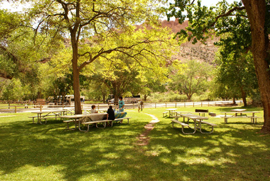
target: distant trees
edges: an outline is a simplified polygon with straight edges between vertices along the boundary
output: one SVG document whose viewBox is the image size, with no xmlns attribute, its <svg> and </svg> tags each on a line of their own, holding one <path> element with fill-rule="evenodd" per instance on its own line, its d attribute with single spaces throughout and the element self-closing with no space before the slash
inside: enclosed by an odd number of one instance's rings
<svg viewBox="0 0 270 181">
<path fill-rule="evenodd" d="M 173 68 L 171 77 L 170 88 L 179 92 L 179 94 L 185 94 L 190 101 L 193 95 L 194 94 L 200 94 L 206 91 L 208 88 L 209 81 L 212 79 L 211 74 L 213 67 L 211 66 L 207 63 L 203 62 L 199 62 L 195 60 L 190 60 L 185 63 L 181 68 L 182 69 L 174 69 Z"/>
</svg>

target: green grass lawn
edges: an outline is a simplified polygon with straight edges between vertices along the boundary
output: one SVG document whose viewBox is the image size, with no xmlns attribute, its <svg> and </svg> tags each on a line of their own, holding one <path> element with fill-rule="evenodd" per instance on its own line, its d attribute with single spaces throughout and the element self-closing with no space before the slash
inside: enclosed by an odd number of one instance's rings
<svg viewBox="0 0 270 181">
<path fill-rule="evenodd" d="M 199 132 L 193 135 L 183 135 L 179 124 L 176 128 L 172 128 L 170 119 L 161 117 L 166 108 L 158 109 L 144 109 L 142 114 L 134 110 L 128 110 L 128 116 L 132 118 L 129 124 L 116 124 L 112 127 L 102 128 L 93 128 L 87 133 L 65 129 L 67 125 L 60 121 L 49 120 L 46 125 L 33 124 L 29 117 L 32 113 L 0 114 L 0 180 L 65 180 L 69 181 L 80 180 L 201 180 L 207 181 L 212 180 L 270 180 L 270 147 L 269 135 L 263 135 L 259 133 L 263 123 L 263 119 L 258 119 L 258 124 L 251 124 L 250 118 L 229 119 L 227 125 L 222 118 L 211 118 L 207 121 L 217 124 L 213 133 L 208 136 Z M 136 146 L 137 138 L 144 130 L 144 126 L 153 119 L 145 113 L 154 115 L 160 120 L 149 134 L 150 142 L 145 146 Z M 209 107 L 209 111 L 219 113 L 233 108 Z M 178 108 L 179 111 L 193 111 L 197 108 Z M 262 110 L 258 108 L 248 108 L 248 110 Z"/>
</svg>

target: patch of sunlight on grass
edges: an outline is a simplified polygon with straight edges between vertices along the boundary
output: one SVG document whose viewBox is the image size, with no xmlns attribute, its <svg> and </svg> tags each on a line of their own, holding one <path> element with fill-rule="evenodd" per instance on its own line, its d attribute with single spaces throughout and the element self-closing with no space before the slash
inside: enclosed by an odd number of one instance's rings
<svg viewBox="0 0 270 181">
<path fill-rule="evenodd" d="M 121 155 L 117 153 L 110 153 L 102 156 L 105 158 L 110 159 L 117 159 L 121 157 Z"/>
<path fill-rule="evenodd" d="M 103 171 L 103 174 L 99 175 L 92 173 L 94 174 L 88 175 L 90 174 L 85 175 L 79 179 L 82 180 L 89 181 L 89 180 L 93 181 L 108 180 L 113 181 L 118 180 L 116 181 L 121 180 L 131 180 L 131 177 L 129 172 L 127 171 L 119 171 L 113 170 L 109 168 Z"/>
<path fill-rule="evenodd" d="M 127 155 L 124 156 L 125 159 L 130 160 L 135 160 L 136 158 L 132 155 L 127 154 Z"/>
<path fill-rule="evenodd" d="M 100 166 L 109 165 L 113 163 L 113 161 L 105 160 L 99 160 L 101 161 L 97 161 L 96 164 L 98 166 Z"/>
<path fill-rule="evenodd" d="M 160 161 L 163 163 L 167 163 L 170 164 L 171 162 L 171 158 L 169 157 L 162 157 L 161 159 L 160 157 Z"/>
<path fill-rule="evenodd" d="M 193 165 L 202 164 L 210 166 L 218 166 L 216 165 L 222 166 L 220 165 L 230 163 L 234 163 L 234 161 L 228 158 L 221 157 L 217 159 L 212 159 L 208 157 L 200 156 L 184 156 L 186 157 L 180 156 L 176 156 L 176 158 L 172 161 L 171 159 L 170 162 L 173 162 L 173 165 L 181 165 L 181 163 L 186 163 L 188 165 Z"/>
<path fill-rule="evenodd" d="M 146 151 L 145 154 L 147 156 L 157 156 L 164 153 L 168 154 L 171 153 L 171 149 L 170 151 L 167 147 L 160 145 L 156 145 L 152 147 L 150 151 Z"/>
<path fill-rule="evenodd" d="M 219 147 L 214 147 L 210 149 L 209 148 L 207 155 L 217 154 L 218 153 L 222 153 L 223 150 Z"/>
<path fill-rule="evenodd" d="M 50 176 L 50 180 L 63 180 L 62 170 L 66 169 L 64 167 L 60 165 L 46 166 L 38 166 L 40 167 L 29 165 L 25 165 L 25 166 L 18 168 L 10 178 L 10 175 L 8 174 L 7 173 L 4 177 L 2 174 L 1 180 L 42 180 L 48 176 L 49 174 Z"/>
</svg>

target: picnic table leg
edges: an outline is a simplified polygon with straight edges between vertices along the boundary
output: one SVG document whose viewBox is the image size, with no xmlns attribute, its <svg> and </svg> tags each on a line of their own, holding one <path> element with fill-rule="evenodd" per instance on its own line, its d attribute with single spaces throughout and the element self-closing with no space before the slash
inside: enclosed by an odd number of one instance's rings
<svg viewBox="0 0 270 181">
<path fill-rule="evenodd" d="M 82 132 L 88 132 L 89 130 L 89 124 L 87 124 L 87 129 L 86 130 L 82 130 L 81 127 L 81 121 L 77 121 L 79 122 L 79 130 Z"/>
<path fill-rule="evenodd" d="M 208 132 L 203 132 L 201 129 L 201 121 L 203 120 L 199 120 L 199 128 L 201 133 L 204 134 L 210 134 L 214 131 L 214 127 L 212 125 L 212 130 Z"/>
<path fill-rule="evenodd" d="M 41 119 L 41 114 L 38 114 L 38 122 L 36 122 L 42 124 Z"/>
<path fill-rule="evenodd" d="M 194 129 L 194 131 L 190 133 L 185 133 L 185 134 L 195 134 L 197 129 L 197 123 L 196 123 L 196 119 L 192 121 L 194 121 L 194 128 L 192 128 L 190 126 L 188 126 L 189 128 Z M 188 118 L 188 124 L 189 124 L 189 118 Z M 182 131 L 183 131 L 183 126 L 182 126 Z M 183 132 L 184 133 L 184 132 Z"/>
<path fill-rule="evenodd" d="M 69 129 L 69 122 L 67 122 L 67 129 Z"/>
<path fill-rule="evenodd" d="M 255 113 L 252 113 L 251 123 L 252 121 L 254 125 L 255 122 L 255 117 L 254 119 Z"/>
<path fill-rule="evenodd" d="M 225 112 L 224 122 L 227 123 L 227 119 L 226 114 Z"/>
</svg>

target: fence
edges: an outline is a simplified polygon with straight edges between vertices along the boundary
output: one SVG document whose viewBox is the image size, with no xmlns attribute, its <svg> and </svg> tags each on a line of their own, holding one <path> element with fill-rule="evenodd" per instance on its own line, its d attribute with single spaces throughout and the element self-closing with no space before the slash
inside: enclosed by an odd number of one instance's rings
<svg viewBox="0 0 270 181">
<path fill-rule="evenodd" d="M 176 108 L 185 107 L 202 107 L 221 106 L 234 106 L 238 105 L 238 106 L 242 105 L 242 101 L 237 101 L 236 105 L 231 102 L 233 101 L 205 101 L 201 102 L 175 102 L 155 103 L 144 103 L 144 108 L 167 108 L 172 107 Z M 0 112 L 14 112 L 12 113 L 22 112 L 26 110 L 27 109 L 35 109 L 37 108 L 41 110 L 45 108 L 60 108 L 69 107 L 73 107 L 75 106 L 63 105 L 51 105 L 53 104 L 43 105 L 25 104 L 20 103 L 18 104 L 14 104 L 7 103 L 3 104 L 0 104 Z M 137 103 L 132 103 L 134 104 L 125 104 L 125 109 L 137 109 L 138 107 Z M 107 109 L 109 105 L 101 103 L 96 103 L 98 104 L 95 104 L 97 110 L 106 108 Z M 91 109 L 92 104 L 82 104 L 82 109 Z M 111 105 L 116 109 L 117 109 L 117 105 Z"/>
</svg>

